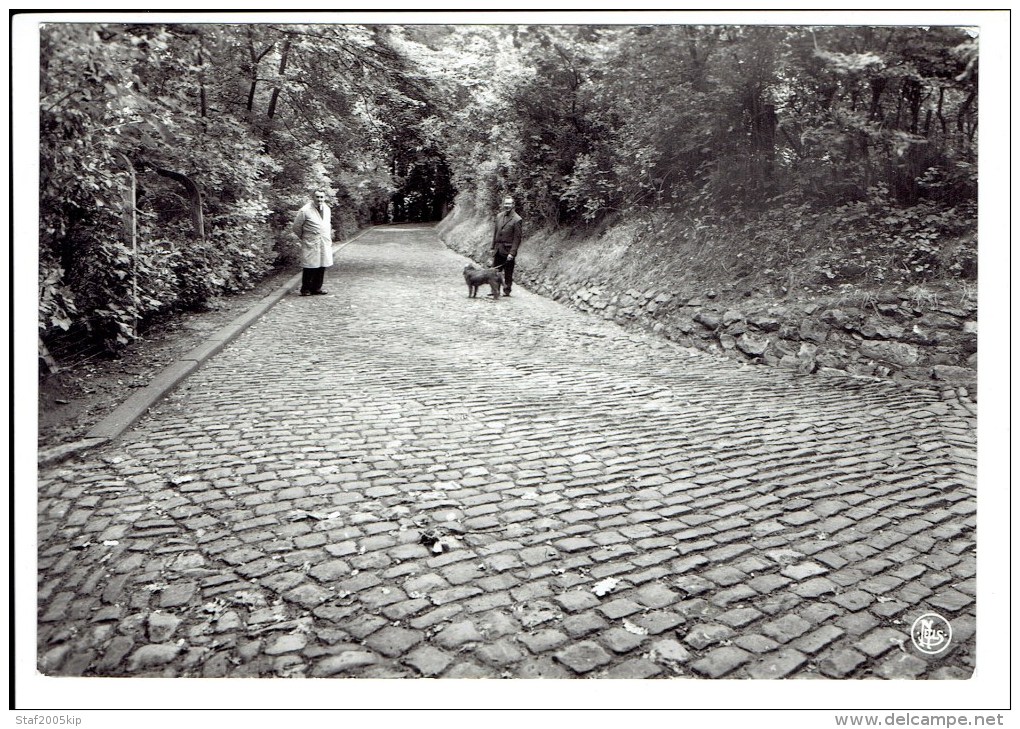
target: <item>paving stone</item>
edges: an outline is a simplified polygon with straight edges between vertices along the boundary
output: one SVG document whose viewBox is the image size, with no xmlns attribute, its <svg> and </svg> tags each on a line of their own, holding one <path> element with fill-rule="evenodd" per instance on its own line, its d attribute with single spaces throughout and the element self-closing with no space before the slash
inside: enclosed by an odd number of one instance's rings
<svg viewBox="0 0 1020 729">
<path fill-rule="evenodd" d="M 431 646 L 422 646 L 412 651 L 404 660 L 404 663 L 413 667 L 424 677 L 434 677 L 443 673 L 456 658 Z"/>
<path fill-rule="evenodd" d="M 763 613 L 751 607 L 730 610 L 715 617 L 719 622 L 734 628 L 743 628 L 763 616 Z"/>
<path fill-rule="evenodd" d="M 959 611 L 974 602 L 973 598 L 956 590 L 949 590 L 941 591 L 934 596 L 927 599 L 928 604 L 940 611 L 952 613 Z"/>
<path fill-rule="evenodd" d="M 598 611 L 611 620 L 616 620 L 633 614 L 641 611 L 643 606 L 633 601 L 625 598 L 621 598 L 603 604 L 598 607 Z"/>
<path fill-rule="evenodd" d="M 851 611 L 858 611 L 867 607 L 873 603 L 875 599 L 872 595 L 861 590 L 854 590 L 849 592 L 839 594 L 830 599 L 835 603 Z"/>
<path fill-rule="evenodd" d="M 713 604 L 723 608 L 735 603 L 740 603 L 756 596 L 757 593 L 751 588 L 746 585 L 737 585 L 730 588 L 718 592 L 710 597 L 710 602 Z"/>
<path fill-rule="evenodd" d="M 684 646 L 677 641 L 671 638 L 657 639 L 651 644 L 650 649 L 649 656 L 655 661 L 670 663 L 683 664 L 689 661 L 691 654 Z"/>
<path fill-rule="evenodd" d="M 726 587 L 747 581 L 748 577 L 745 573 L 730 566 L 723 566 L 703 572 L 703 576 L 708 580 L 720 587 Z"/>
<path fill-rule="evenodd" d="M 694 597 L 714 588 L 714 583 L 698 575 L 685 575 L 676 579 L 674 583 L 684 594 L 690 597 Z"/>
<path fill-rule="evenodd" d="M 592 608 L 600 604 L 599 598 L 590 591 L 572 590 L 552 598 L 567 612 L 573 613 Z"/>
<path fill-rule="evenodd" d="M 807 598 L 817 598 L 827 594 L 834 594 L 838 592 L 841 587 L 830 579 L 823 577 L 817 577 L 802 582 L 793 588 L 793 592 L 802 597 Z"/>
<path fill-rule="evenodd" d="M 306 582 L 297 586 L 283 594 L 284 599 L 295 603 L 307 609 L 314 608 L 330 598 L 335 594 L 318 585 Z"/>
<path fill-rule="evenodd" d="M 176 616 L 163 613 L 153 613 L 148 618 L 148 632 L 149 638 L 152 643 L 164 643 L 168 641 L 174 633 L 181 622 L 180 618 Z"/>
<path fill-rule="evenodd" d="M 661 584 L 657 583 L 653 583 L 639 589 L 633 593 L 633 599 L 638 603 L 649 608 L 664 608 L 676 602 L 679 598 L 678 594 Z"/>
<path fill-rule="evenodd" d="M 672 611 L 650 611 L 641 615 L 634 615 L 629 618 L 634 624 L 647 630 L 650 635 L 657 635 L 665 632 L 683 624 L 686 619 L 684 616 Z"/>
<path fill-rule="evenodd" d="M 747 635 L 741 635 L 734 638 L 733 641 L 737 646 L 753 653 L 760 654 L 769 652 L 779 647 L 778 643 L 772 639 L 758 634 L 751 634 Z"/>
<path fill-rule="evenodd" d="M 775 652 L 767 654 L 748 668 L 748 675 L 755 679 L 778 679 L 785 678 L 803 666 L 807 661 L 807 656 L 794 648 L 783 648 Z"/>
<path fill-rule="evenodd" d="M 424 632 L 391 626 L 375 632 L 365 640 L 366 646 L 383 655 L 392 658 L 402 655 L 415 645 L 424 639 Z"/>
<path fill-rule="evenodd" d="M 614 627 L 600 634 L 599 637 L 602 643 L 616 653 L 622 654 L 633 650 L 642 644 L 646 640 L 646 636 L 628 631 L 626 628 Z"/>
<path fill-rule="evenodd" d="M 923 675 L 929 667 L 926 661 L 914 655 L 897 652 L 885 660 L 876 668 L 875 673 L 883 678 L 892 680 L 905 679 L 916 679 Z"/>
<path fill-rule="evenodd" d="M 858 636 L 865 634 L 879 624 L 879 620 L 866 611 L 861 611 L 845 615 L 836 621 L 836 625 L 844 630 L 851 635 Z"/>
<path fill-rule="evenodd" d="M 779 619 L 763 624 L 760 629 L 762 633 L 776 640 L 781 643 L 786 643 L 799 637 L 809 630 L 814 627 L 811 623 L 797 615 L 786 615 Z"/>
<path fill-rule="evenodd" d="M 798 581 L 826 573 L 829 569 L 815 562 L 803 562 L 798 564 L 788 565 L 781 570 L 781 574 Z"/>
<path fill-rule="evenodd" d="M 733 646 L 726 646 L 711 651 L 703 658 L 691 664 L 692 668 L 700 674 L 713 678 L 718 678 L 727 674 L 751 660 L 753 656 L 748 652 Z"/>
<path fill-rule="evenodd" d="M 305 648 L 308 642 L 308 636 L 303 634 L 285 634 L 277 637 L 270 642 L 265 649 L 266 655 L 278 655 L 300 651 Z"/>
<path fill-rule="evenodd" d="M 583 637 L 606 627 L 608 623 L 602 616 L 592 611 L 585 611 L 587 612 L 569 616 L 562 621 L 562 626 L 572 638 L 577 639 Z"/>
<path fill-rule="evenodd" d="M 880 628 L 869 633 L 864 637 L 854 642 L 853 647 L 873 658 L 881 656 L 893 649 L 898 647 L 902 650 L 906 650 L 906 646 L 910 644 L 910 637 L 903 632 L 889 628 Z"/>
<path fill-rule="evenodd" d="M 314 677 L 329 677 L 352 672 L 364 667 L 376 664 L 380 660 L 377 656 L 367 651 L 350 650 L 328 657 L 315 664 L 310 675 Z"/>
<path fill-rule="evenodd" d="M 828 646 L 844 634 L 843 630 L 835 626 L 829 625 L 825 625 L 799 638 L 792 643 L 793 646 L 800 650 L 810 654 L 814 654 Z"/>
<path fill-rule="evenodd" d="M 555 659 L 578 674 L 584 674 L 611 662 L 613 657 L 594 641 L 583 641 L 569 646 L 555 654 Z"/>
<path fill-rule="evenodd" d="M 477 642 L 483 640 L 483 636 L 478 631 L 473 623 L 467 620 L 451 624 L 438 633 L 435 637 L 436 642 L 443 647 L 449 649 L 455 649 L 467 643 Z"/>
<path fill-rule="evenodd" d="M 159 606 L 164 609 L 182 606 L 190 602 L 195 595 L 197 590 L 197 584 L 192 582 L 180 583 L 171 585 L 160 593 Z"/>
<path fill-rule="evenodd" d="M 538 654 L 554 649 L 562 645 L 569 640 L 568 636 L 558 630 L 552 629 L 544 629 L 533 633 L 521 635 L 518 639 L 533 653 Z"/>
<path fill-rule="evenodd" d="M 691 628 L 684 637 L 684 642 L 696 649 L 700 650 L 708 646 L 719 643 L 724 640 L 727 640 L 733 637 L 735 633 L 730 627 L 720 624 L 702 623 Z"/>
<path fill-rule="evenodd" d="M 133 652 L 128 662 L 128 670 L 132 672 L 165 665 L 178 656 L 181 651 L 181 646 L 176 643 L 162 643 L 142 646 Z"/>
<path fill-rule="evenodd" d="M 858 667 L 867 661 L 866 656 L 851 649 L 836 649 L 827 652 L 821 656 L 818 665 L 820 671 L 823 675 L 835 678 L 844 678 L 850 675 Z"/>
</svg>

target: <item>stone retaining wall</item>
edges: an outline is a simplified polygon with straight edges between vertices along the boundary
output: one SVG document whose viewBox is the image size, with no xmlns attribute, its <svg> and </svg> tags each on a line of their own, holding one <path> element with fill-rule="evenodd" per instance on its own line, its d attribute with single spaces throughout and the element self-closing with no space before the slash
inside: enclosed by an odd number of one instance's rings
<svg viewBox="0 0 1020 729">
<path fill-rule="evenodd" d="M 550 258 L 527 255 L 529 241 L 525 241 L 514 278 L 533 291 L 620 324 L 648 329 L 675 342 L 758 364 L 791 368 L 803 373 L 840 372 L 858 376 L 877 377 L 941 388 L 945 393 L 976 399 L 977 335 L 977 304 L 969 300 L 942 302 L 910 292 L 877 294 L 854 306 L 837 299 L 817 299 L 806 301 L 765 301 L 709 291 L 700 294 L 661 287 L 646 290 L 622 289 L 604 281 L 577 281 L 546 273 Z M 440 224 L 439 234 L 450 247 L 481 262 L 488 251 L 462 242 L 478 237 L 449 235 L 454 226 L 469 225 L 478 230 L 479 220 Z"/>
</svg>

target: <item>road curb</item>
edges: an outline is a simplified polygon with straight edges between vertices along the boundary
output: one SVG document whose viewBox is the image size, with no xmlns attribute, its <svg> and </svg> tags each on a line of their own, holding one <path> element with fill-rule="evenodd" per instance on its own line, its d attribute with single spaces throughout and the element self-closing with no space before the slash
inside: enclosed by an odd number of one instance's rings
<svg viewBox="0 0 1020 729">
<path fill-rule="evenodd" d="M 79 454 L 106 444 L 118 438 L 155 404 L 175 389 L 189 376 L 224 348 L 260 318 L 299 284 L 302 273 L 297 273 L 286 280 L 284 284 L 260 300 L 247 311 L 213 333 L 200 344 L 158 373 L 147 386 L 135 392 L 86 433 L 84 439 L 38 451 L 37 466 L 44 467 L 55 465 Z M 334 255 L 373 229 L 374 226 L 360 232 L 352 238 L 334 247 Z"/>
</svg>

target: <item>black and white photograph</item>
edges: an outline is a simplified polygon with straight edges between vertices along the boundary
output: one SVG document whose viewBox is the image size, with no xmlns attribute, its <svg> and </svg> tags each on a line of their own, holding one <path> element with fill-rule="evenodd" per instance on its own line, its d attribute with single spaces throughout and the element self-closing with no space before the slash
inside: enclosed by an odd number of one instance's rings
<svg viewBox="0 0 1020 729">
<path fill-rule="evenodd" d="M 740 716 L 740 709 L 779 709 L 783 726 L 1001 724 L 1009 704 L 1009 432 L 1003 368 L 1008 367 L 1008 81 L 1008 10 L 900 12 L 79 12 L 12 11 L 12 280 L 17 349 L 11 568 L 18 625 L 11 710 L 81 719 L 92 709 L 688 709 Z M 996 65 L 997 89 L 978 73 Z M 37 358 L 27 359 L 34 321 Z"/>
</svg>

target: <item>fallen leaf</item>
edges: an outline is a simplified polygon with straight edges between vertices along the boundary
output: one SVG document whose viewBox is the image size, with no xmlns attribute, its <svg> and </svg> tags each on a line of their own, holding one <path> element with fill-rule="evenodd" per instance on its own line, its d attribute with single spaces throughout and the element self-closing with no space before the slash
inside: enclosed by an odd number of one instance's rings
<svg viewBox="0 0 1020 729">
<path fill-rule="evenodd" d="M 619 579 L 612 577 L 608 577 L 593 586 L 592 591 L 595 595 L 600 597 L 605 595 L 612 591 L 619 583 Z"/>
<path fill-rule="evenodd" d="M 624 629 L 628 632 L 637 635 L 648 635 L 648 630 L 640 626 L 634 624 L 627 620 L 623 620 L 623 625 Z"/>
</svg>

